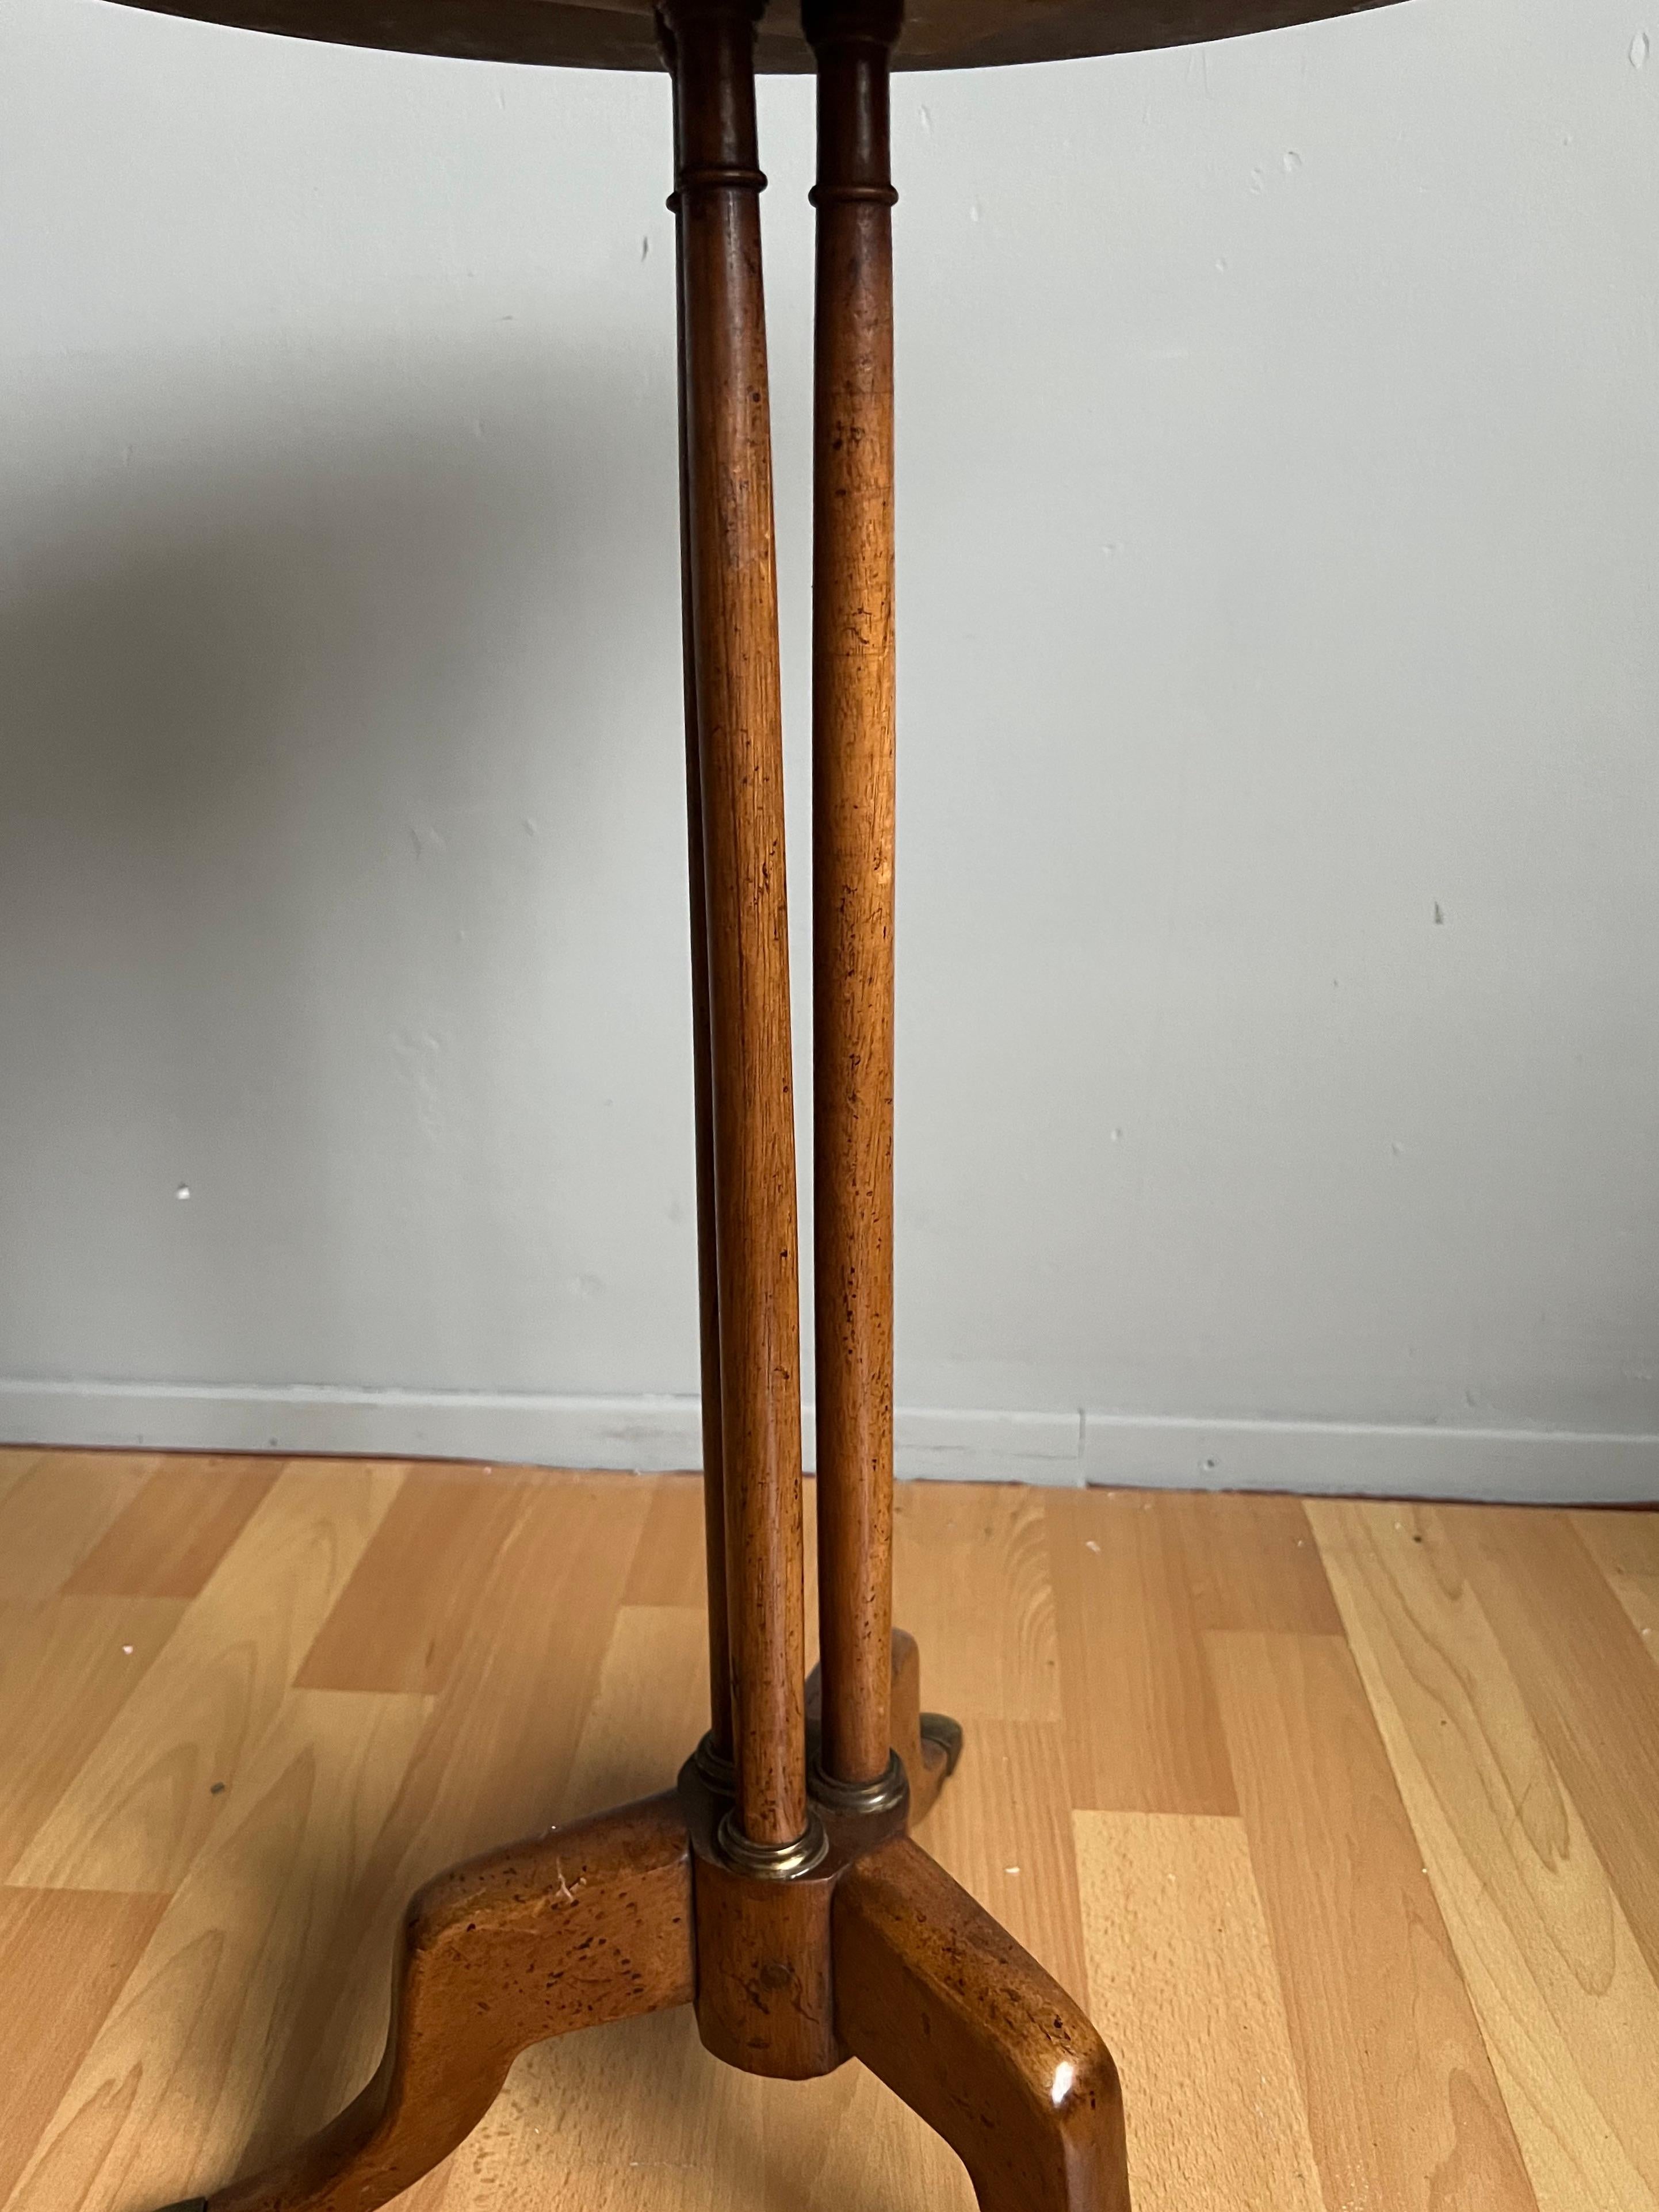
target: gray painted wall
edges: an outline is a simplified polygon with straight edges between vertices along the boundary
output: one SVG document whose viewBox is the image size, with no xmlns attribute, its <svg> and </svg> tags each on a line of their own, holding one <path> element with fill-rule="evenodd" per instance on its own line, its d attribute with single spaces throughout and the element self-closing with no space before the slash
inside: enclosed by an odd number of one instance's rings
<svg viewBox="0 0 1659 2212">
<path fill-rule="evenodd" d="M 1184 53 L 902 82 L 895 100 L 901 280 L 900 1401 L 908 1471 L 1619 1494 L 1659 1493 L 1659 75 L 1644 0 L 1419 0 L 1366 18 Z M 696 1370 L 665 82 L 478 67 L 281 44 L 74 0 L 13 0 L 0 23 L 0 370 L 7 426 L 0 519 L 0 1431 L 9 1436 L 683 1463 L 694 1457 Z M 811 86 L 784 82 L 763 98 L 797 921 L 805 923 Z"/>
</svg>

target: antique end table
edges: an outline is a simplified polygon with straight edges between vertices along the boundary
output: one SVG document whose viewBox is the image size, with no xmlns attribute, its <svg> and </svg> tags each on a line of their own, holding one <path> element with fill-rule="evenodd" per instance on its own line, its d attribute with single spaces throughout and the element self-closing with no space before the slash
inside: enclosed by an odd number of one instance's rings
<svg viewBox="0 0 1659 2212">
<path fill-rule="evenodd" d="M 478 2123 L 524 2047 L 585 2026 L 689 2003 L 709 2051 L 749 2072 L 803 2079 L 859 2057 L 947 2140 L 965 2162 L 983 2212 L 1126 2212 L 1122 2111 L 1113 2061 L 1081 2008 L 910 1838 L 955 1764 L 961 1731 L 921 1708 L 916 1646 L 891 1626 L 894 776 L 893 449 L 889 71 L 1115 53 L 1256 31 L 1376 4 L 1376 0 L 779 0 L 758 19 L 750 1 L 494 0 L 143 0 L 162 11 L 340 43 L 519 63 L 666 70 L 672 85 L 679 334 L 680 497 L 711 1724 L 671 1792 L 504 1848 L 429 1883 L 404 1916 L 384 2059 L 354 2103 L 278 2164 L 169 2212 L 372 2212 L 437 2165 Z M 794 1162 L 776 604 L 754 72 L 817 71 L 813 669 L 814 1146 L 821 1665 L 805 1677 Z"/>
</svg>

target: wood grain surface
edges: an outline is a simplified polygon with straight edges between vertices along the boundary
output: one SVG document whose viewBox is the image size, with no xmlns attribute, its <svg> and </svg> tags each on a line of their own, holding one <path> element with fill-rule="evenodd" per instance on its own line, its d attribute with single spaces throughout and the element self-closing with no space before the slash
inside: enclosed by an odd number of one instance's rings
<svg viewBox="0 0 1659 2212">
<path fill-rule="evenodd" d="M 282 1476 L 60 1797 L 13 1872 L 15 1880 L 46 1886 L 168 1893 L 179 1884 L 222 1809 L 222 1801 L 275 1718 L 314 1634 L 347 1588 L 353 1570 L 397 1491 L 399 1471 L 362 1464 L 330 1470 L 315 1462 L 295 1465 Z"/>
<path fill-rule="evenodd" d="M 8 2039 L 4 2135 L 0 2137 L 0 2194 L 9 2196 L 117 1996 L 136 1966 L 167 1905 L 165 1897 L 9 1887 L 0 1891 L 0 1985 L 6 1992 L 13 2019 L 29 2022 L 29 2034 Z M 65 1960 L 76 1962 L 72 1977 L 64 1974 Z"/>
<path fill-rule="evenodd" d="M 6 1716 L 3 1758 L 0 1758 L 0 1869 L 15 1880 L 18 1857 L 30 1848 L 48 1814 L 81 1776 L 118 1716 L 167 1644 L 186 1608 L 169 1600 L 57 1597 L 38 1605 L 0 1603 L 0 1705 Z"/>
<path fill-rule="evenodd" d="M 1566 1517 L 1504 1508 L 1477 1515 L 1462 1507 L 1444 1509 L 1444 1524 L 1557 1768 L 1575 1801 L 1650 1969 L 1659 1974 L 1659 1856 L 1654 1850 L 1659 1792 L 1659 1681 L 1636 1626 Z"/>
<path fill-rule="evenodd" d="M 0 1601 L 30 1601 L 44 1590 L 60 1593 L 71 1574 L 142 1491 L 159 1463 L 155 1458 L 118 1454 L 74 1455 L 43 1452 L 15 1462 L 0 1498 Z"/>
<path fill-rule="evenodd" d="M 1237 1632 L 1208 1638 L 1250 1852 L 1275 1952 L 1285 1966 L 1285 2010 L 1321 2172 L 1337 2204 L 1386 2204 L 1394 2212 L 1438 2212 L 1449 2203 L 1516 2212 L 1532 2201 L 1513 2133 L 1437 1899 L 1350 1650 L 1340 1638 Z"/>
<path fill-rule="evenodd" d="M 1629 2054 L 1659 2051 L 1659 1994 L 1571 1797 L 1566 1792 L 1437 1512 L 1421 1507 L 1322 1502 L 1311 1509 L 1341 1604 L 1353 1650 L 1535 2185 L 1548 2200 L 1659 2209 L 1659 2100 Z"/>
<path fill-rule="evenodd" d="M 1088 2008 L 1121 2060 L 1136 2212 L 1652 2212 L 1659 2170 L 1659 1826 L 1653 1815 L 1659 1672 L 1623 1589 L 1655 1573 L 1659 1517 L 905 1485 L 896 1500 L 897 1619 L 923 1631 L 924 1698 L 968 1721 L 963 1764 L 919 1839 Z M 192 1597 L 122 1593 L 201 1571 L 173 1504 L 201 1490 L 201 1462 L 0 1455 L 0 1537 L 26 1532 L 0 1612 L 0 1827 L 12 1846 L 0 1895 L 0 2206 L 23 2212 L 149 2212 L 287 2144 L 368 2078 L 385 2034 L 391 1945 L 408 1896 L 451 1860 L 665 1784 L 706 1719 L 697 1486 L 689 1480 L 271 1461 L 268 1485 Z M 709 2058 L 687 2009 L 537 2045 L 457 2153 L 398 2202 L 415 2212 L 972 2212 L 963 2168 L 865 2068 L 805 2084 L 749 2080 Z"/>
<path fill-rule="evenodd" d="M 1231 2208 L 1231 2212 L 1323 2212 L 1318 2177 L 1273 1955 L 1243 1823 L 1236 1818 L 1169 1814 L 1079 1812 L 1073 1816 L 1080 1891 L 1089 1948 L 1089 1984 L 1099 2024 L 1116 2057 L 1134 2124 L 1129 2137 L 1131 2180 L 1135 2203 Z"/>
<path fill-rule="evenodd" d="M 846 2045 L 933 2127 L 963 2160 L 983 2212 L 1128 2212 L 1121 2092 L 1114 2061 L 1084 2010 L 913 1838 L 898 1834 L 858 1860 L 836 1889 L 833 1916 L 836 2027 Z"/>
<path fill-rule="evenodd" d="M 1045 1504 L 1048 1566 L 1055 1603 L 1071 1785 L 1074 1804 L 1095 1809 L 1228 1814 L 1237 1810 L 1235 1784 L 1200 1634 L 1194 1584 L 1182 1538 L 1182 1518 L 1176 1501 L 1133 1493 L 1057 1493 Z"/>
<path fill-rule="evenodd" d="M 361 0 L 131 0 L 153 10 L 329 42 L 476 58 L 639 70 L 659 68 L 649 0 L 379 0 L 372 8 Z M 1243 34 L 1364 9 L 1381 0 L 910 0 L 896 62 L 899 68 L 964 67 L 1131 52 Z M 757 45 L 757 67 L 767 71 L 805 71 L 812 64 L 793 0 L 765 9 Z"/>
<path fill-rule="evenodd" d="M 708 1749 L 716 1760 L 733 1765 L 728 1596 L 726 1567 L 726 1508 L 718 1258 L 714 1059 L 702 737 L 697 665 L 697 628 L 692 520 L 692 431 L 689 388 L 686 264 L 682 232 L 685 202 L 678 189 L 671 198 L 675 220 L 678 465 L 684 730 L 686 775 L 693 1110 L 699 1316 L 699 1371 L 706 1606 L 710 1705 Z M 672 73 L 674 157 L 677 173 L 685 159 L 686 114 L 680 73 Z"/>
<path fill-rule="evenodd" d="M 744 0 L 671 0 L 662 16 L 675 57 L 675 190 L 680 295 L 685 570 L 690 597 L 707 926 L 722 1470 L 732 1737 L 738 1824 L 755 1844 L 792 1843 L 805 1828 L 804 1589 L 797 1215 L 781 694 L 769 402 L 761 248 L 752 18 Z"/>
<path fill-rule="evenodd" d="M 1597 1562 L 1656 1663 L 1659 1665 L 1659 1516 L 1640 1513 L 1626 1514 L 1585 1511 L 1571 1515 L 1573 1528 Z"/>
<path fill-rule="evenodd" d="M 853 1784 L 878 1782 L 889 1761 L 889 1645 L 892 1623 L 896 729 L 893 289 L 888 68 L 901 12 L 894 0 L 840 0 L 809 9 L 806 22 L 818 61 L 814 340 L 812 696 L 814 1269 L 823 1769 Z"/>
<path fill-rule="evenodd" d="M 99 1542 L 64 1583 L 64 1595 L 112 1595 L 185 1599 L 198 1595 L 276 1480 L 276 1464 L 267 1459 L 205 1457 L 157 1466 Z"/>
</svg>

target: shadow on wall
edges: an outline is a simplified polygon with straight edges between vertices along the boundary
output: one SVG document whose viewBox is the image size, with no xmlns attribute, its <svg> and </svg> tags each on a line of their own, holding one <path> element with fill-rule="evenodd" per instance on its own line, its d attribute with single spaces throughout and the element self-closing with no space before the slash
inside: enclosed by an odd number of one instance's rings
<svg viewBox="0 0 1659 2212">
<path fill-rule="evenodd" d="M 380 377 L 333 369 L 299 397 L 145 392 L 134 410 L 144 443 L 35 465 L 0 607 L 0 1000 L 9 1045 L 1 1070 L 0 1372 L 52 1376 L 69 1344 L 82 1374 L 176 1375 L 183 1343 L 197 1375 L 373 1381 L 400 1339 L 388 1274 L 427 1307 L 500 1254 L 498 1165 L 532 1112 L 557 1153 L 560 1087 L 526 1102 L 527 1035 L 564 1022 L 563 1065 L 586 1053 L 595 938 L 639 927 L 638 838 L 662 836 L 683 871 L 678 635 L 671 618 L 677 568 L 672 392 L 567 366 L 487 374 L 465 361 Z M 488 1298 L 457 1301 L 433 1369 L 466 1370 L 493 1327 Z M 617 605 L 623 597 L 654 611 L 630 667 L 617 665 Z M 663 988 L 683 995 L 683 951 Z"/>
</svg>

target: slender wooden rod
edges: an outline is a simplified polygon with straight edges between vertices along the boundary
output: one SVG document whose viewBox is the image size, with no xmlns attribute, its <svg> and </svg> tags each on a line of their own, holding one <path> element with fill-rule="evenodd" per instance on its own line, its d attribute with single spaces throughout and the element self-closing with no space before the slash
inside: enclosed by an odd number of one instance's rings
<svg viewBox="0 0 1659 2212">
<path fill-rule="evenodd" d="M 803 24 L 817 54 L 818 95 L 814 468 L 813 833 L 816 1357 L 823 1770 L 851 1785 L 876 1782 L 890 1759 L 892 1483 L 895 709 L 892 282 L 888 67 L 901 17 L 891 0 L 808 0 Z"/>
<path fill-rule="evenodd" d="M 700 1364 L 710 1700 L 709 1746 L 718 1760 L 731 1761 L 732 1745 L 717 1262 L 712 1054 L 701 739 L 698 724 L 691 560 L 689 426 L 686 392 L 686 321 L 683 257 L 677 252 L 676 274 L 680 548 L 689 861 L 696 1224 L 700 1321 Z M 676 173 L 684 161 L 681 97 L 671 33 L 663 26 L 663 45 L 672 82 Z M 672 198 L 678 238 L 681 202 L 678 191 Z"/>
<path fill-rule="evenodd" d="M 745 0 L 675 0 L 663 10 L 674 46 L 681 104 L 677 194 L 684 313 L 690 562 L 707 909 L 725 1523 L 737 1826 L 757 1846 L 793 1844 L 807 1828 L 804 1700 L 803 1553 L 796 1222 L 781 719 L 769 419 L 759 222 L 751 15 Z"/>
</svg>

